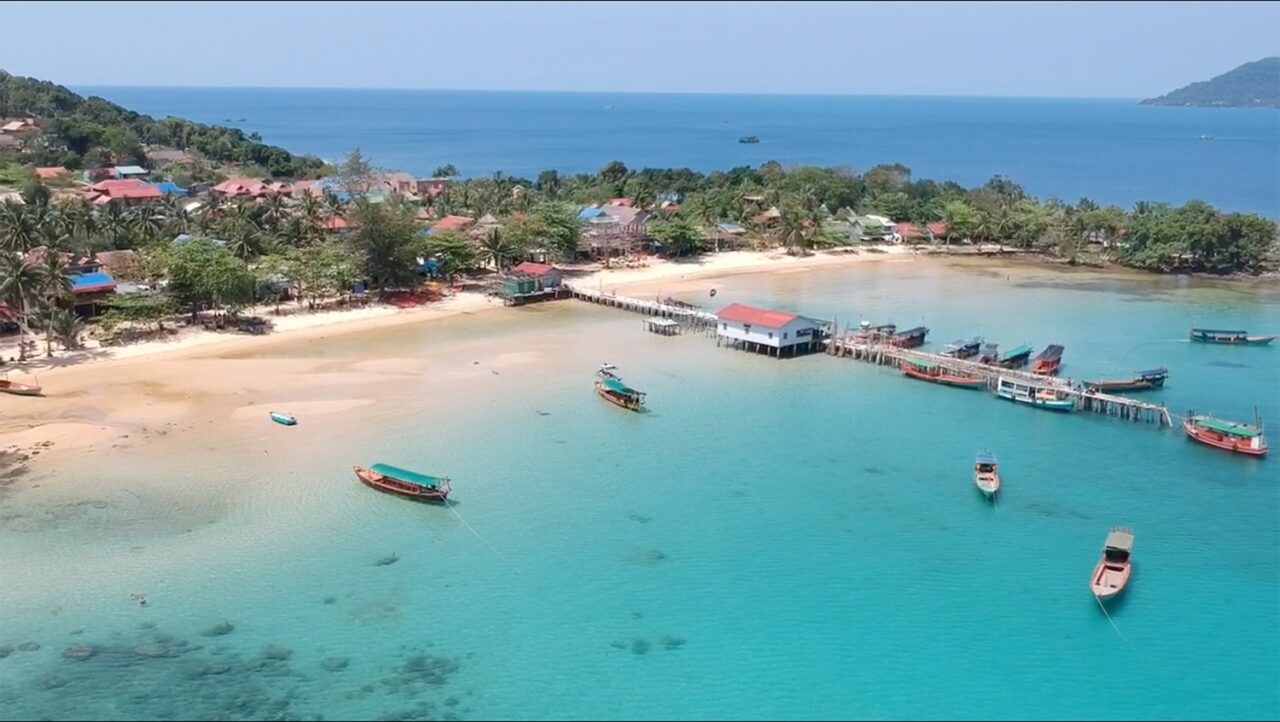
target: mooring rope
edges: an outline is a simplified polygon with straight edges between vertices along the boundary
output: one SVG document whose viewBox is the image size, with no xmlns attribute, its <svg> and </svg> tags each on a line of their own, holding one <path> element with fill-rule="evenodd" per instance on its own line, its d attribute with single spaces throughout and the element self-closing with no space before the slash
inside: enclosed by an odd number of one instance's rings
<svg viewBox="0 0 1280 722">
<path fill-rule="evenodd" d="M 1132 642 L 1123 635 L 1106 609 L 1099 596 L 1094 595 L 1096 602 L 1114 631 L 1128 644 L 1132 645 Z"/>
<path fill-rule="evenodd" d="M 445 504 L 470 531 L 483 543 L 492 551 L 508 563 L 511 561 L 501 552 L 486 540 L 461 516 L 447 499 L 443 499 Z"/>
</svg>

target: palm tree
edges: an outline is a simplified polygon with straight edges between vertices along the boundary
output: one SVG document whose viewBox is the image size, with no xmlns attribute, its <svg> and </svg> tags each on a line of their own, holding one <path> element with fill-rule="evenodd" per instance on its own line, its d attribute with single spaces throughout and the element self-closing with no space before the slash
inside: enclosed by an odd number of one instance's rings
<svg viewBox="0 0 1280 722">
<path fill-rule="evenodd" d="M 52 357 L 52 346 L 53 324 L 49 322 L 51 314 L 59 310 L 60 303 L 70 298 L 72 294 L 72 285 L 69 273 L 69 265 L 63 254 L 49 247 L 43 255 L 43 259 L 37 266 L 40 276 L 36 297 L 42 305 L 41 312 L 42 321 L 46 332 L 46 354 Z"/>
<path fill-rule="evenodd" d="M 98 218 L 98 224 L 103 233 L 110 239 L 112 247 L 117 249 L 128 248 L 132 225 L 130 215 L 126 208 L 118 202 L 114 202 L 107 205 Z"/>
<path fill-rule="evenodd" d="M 491 261 L 498 272 L 503 272 L 505 261 L 515 254 L 515 248 L 496 227 L 488 229 L 481 243 L 481 248 Z"/>
<path fill-rule="evenodd" d="M 134 208 L 131 214 L 130 227 L 136 236 L 145 241 L 152 241 L 158 239 L 162 234 L 166 219 L 150 206 L 144 205 Z"/>
<path fill-rule="evenodd" d="M 24 206 L 12 203 L 1 203 L 0 208 L 0 248 L 11 252 L 24 253 L 41 244 L 43 232 L 37 225 L 36 215 Z"/>
<path fill-rule="evenodd" d="M 284 196 L 277 193 L 273 193 L 266 198 L 263 207 L 262 218 L 264 222 L 266 230 L 273 233 L 277 232 L 281 224 L 288 215 L 288 210 Z"/>
<path fill-rule="evenodd" d="M 50 314 L 50 321 L 55 335 L 60 343 L 68 350 L 80 348 L 80 337 L 84 329 L 84 322 L 71 310 L 58 308 L 55 313 Z"/>
<path fill-rule="evenodd" d="M 26 361 L 26 336 L 29 331 L 30 308 L 36 304 L 43 274 L 40 268 L 27 263 L 21 255 L 11 251 L 0 253 L 0 299 L 17 309 L 20 334 L 19 359 Z"/>
</svg>

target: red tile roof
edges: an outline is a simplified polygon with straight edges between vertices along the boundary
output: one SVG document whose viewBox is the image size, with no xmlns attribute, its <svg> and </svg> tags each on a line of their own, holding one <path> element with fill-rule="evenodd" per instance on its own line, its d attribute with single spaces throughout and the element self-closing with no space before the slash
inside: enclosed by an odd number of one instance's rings
<svg viewBox="0 0 1280 722">
<path fill-rule="evenodd" d="M 472 224 L 475 220 L 469 217 L 456 215 L 447 215 L 431 227 L 435 229 L 455 229 L 464 228 Z"/>
<path fill-rule="evenodd" d="M 927 224 L 928 229 L 933 236 L 937 237 L 944 236 L 947 230 L 947 224 L 944 222 L 936 222 Z"/>
<path fill-rule="evenodd" d="M 771 328 L 780 328 L 798 318 L 798 314 L 762 309 L 737 303 L 733 303 L 720 311 L 717 315 L 719 319 L 732 321 Z"/>
<path fill-rule="evenodd" d="M 320 225 L 323 229 L 333 231 L 343 230 L 349 228 L 349 224 L 342 216 L 331 216 L 322 221 Z"/>
<path fill-rule="evenodd" d="M 512 269 L 512 272 L 518 274 L 528 274 L 536 277 L 540 277 L 554 270 L 552 265 L 526 261 L 519 264 Z"/>
<path fill-rule="evenodd" d="M 65 167 L 58 167 L 39 167 L 35 168 L 35 173 L 40 180 L 46 180 L 56 178 L 69 172 Z"/>
<path fill-rule="evenodd" d="M 634 203 L 631 198 L 624 197 L 612 198 L 608 203 L 609 206 L 620 207 L 632 207 Z"/>
</svg>

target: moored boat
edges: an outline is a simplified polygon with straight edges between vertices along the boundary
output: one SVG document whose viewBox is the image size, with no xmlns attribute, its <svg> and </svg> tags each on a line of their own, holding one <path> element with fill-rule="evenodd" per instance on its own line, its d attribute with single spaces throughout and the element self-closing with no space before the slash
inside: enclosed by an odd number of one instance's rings
<svg viewBox="0 0 1280 722">
<path fill-rule="evenodd" d="M 873 325 L 867 321 L 860 322 L 858 331 L 853 336 L 853 340 L 857 342 L 868 343 L 879 343 L 891 341 L 896 334 L 896 324 L 889 324 Z"/>
<path fill-rule="evenodd" d="M 1108 535 L 1104 544 L 1102 556 L 1093 573 L 1090 584 L 1091 591 L 1098 600 L 1103 601 L 1113 598 L 1122 592 L 1130 579 L 1131 569 L 1131 555 L 1134 539 L 1133 531 L 1126 527 L 1114 527 Z"/>
<path fill-rule="evenodd" d="M 1190 340 L 1194 342 L 1207 343 L 1241 345 L 1267 345 L 1278 337 L 1274 335 L 1252 336 L 1248 335 L 1247 331 L 1239 330 L 1229 330 L 1192 328 L 1190 332 Z"/>
<path fill-rule="evenodd" d="M 448 478 L 426 475 L 386 464 L 378 463 L 368 468 L 357 466 L 353 467 L 356 476 L 365 484 L 376 489 L 408 498 L 431 502 L 445 502 L 451 490 Z"/>
<path fill-rule="evenodd" d="M 945 345 L 940 355 L 960 359 L 965 359 L 970 358 L 979 354 L 983 344 L 983 337 L 973 337 L 966 339 L 960 339 Z"/>
<path fill-rule="evenodd" d="M 998 470 L 998 460 L 989 452 L 982 452 L 976 457 L 974 469 L 974 482 L 976 487 L 989 499 L 993 500 L 999 491 L 1001 482 Z"/>
<path fill-rule="evenodd" d="M 1063 346 L 1055 344 L 1048 345 L 1033 361 L 1031 369 L 1032 373 L 1040 375 L 1056 375 L 1059 370 L 1061 362 L 1061 356 L 1064 350 Z"/>
<path fill-rule="evenodd" d="M 39 385 L 33 384 L 27 384 L 11 381 L 6 378 L 0 380 L 0 392 L 16 395 L 27 396 L 38 396 L 42 395 L 42 389 Z"/>
<path fill-rule="evenodd" d="M 998 380 L 996 392 L 997 396 L 1008 400 L 1054 411 L 1071 412 L 1075 407 L 1075 401 L 1067 390 L 1060 388 L 1002 376 Z"/>
<path fill-rule="evenodd" d="M 906 376 L 945 385 L 963 388 L 978 389 L 985 386 L 985 379 L 978 377 L 964 376 L 952 374 L 938 364 L 932 362 L 906 359 L 902 361 L 900 367 Z"/>
<path fill-rule="evenodd" d="M 891 337 L 889 342 L 894 346 L 902 348 L 914 348 L 923 345 L 926 337 L 929 331 L 928 327 L 920 326 L 903 331 L 894 333 Z"/>
<path fill-rule="evenodd" d="M 610 402 L 623 408 L 634 411 L 639 411 L 643 408 L 645 394 L 629 387 L 619 378 L 611 375 L 597 379 L 594 383 L 594 387 L 598 395 Z"/>
<path fill-rule="evenodd" d="M 1168 376 L 1167 368 L 1162 367 L 1157 369 L 1136 372 L 1132 378 L 1127 380 L 1111 380 L 1087 381 L 1083 383 L 1089 390 L 1106 392 L 1137 391 L 1157 389 L 1162 388 Z"/>
<path fill-rule="evenodd" d="M 1185 433 L 1191 438 L 1203 444 L 1232 452 L 1258 457 L 1266 455 L 1268 450 L 1260 419 L 1256 419 L 1256 425 L 1233 422 L 1189 412 L 1182 422 Z"/>
<path fill-rule="evenodd" d="M 273 411 L 269 413 L 269 417 L 276 423 L 288 426 L 297 425 L 297 419 L 292 415 Z"/>
<path fill-rule="evenodd" d="M 985 343 L 982 347 L 977 360 L 980 363 L 990 365 L 996 364 L 999 360 L 998 344 L 994 343 Z"/>
<path fill-rule="evenodd" d="M 1023 344 L 1001 355 L 996 363 L 998 366 L 1011 369 L 1020 367 L 1026 365 L 1030 357 L 1033 348 L 1028 344 Z"/>
</svg>

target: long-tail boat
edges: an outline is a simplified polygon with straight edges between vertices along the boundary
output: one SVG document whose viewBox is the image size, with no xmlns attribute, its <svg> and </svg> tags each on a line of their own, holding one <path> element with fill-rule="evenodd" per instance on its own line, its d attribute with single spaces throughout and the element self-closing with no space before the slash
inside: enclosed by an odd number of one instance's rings
<svg viewBox="0 0 1280 722">
<path fill-rule="evenodd" d="M 966 339 L 960 339 L 945 345 L 939 355 L 960 359 L 965 359 L 970 358 L 979 354 L 983 343 L 983 337 L 974 337 Z"/>
<path fill-rule="evenodd" d="M 1002 376 L 998 380 L 996 395 L 1001 398 L 1049 410 L 1065 412 L 1074 411 L 1075 401 L 1066 390 L 1059 388 Z"/>
<path fill-rule="evenodd" d="M 1090 590 L 1098 600 L 1103 601 L 1113 598 L 1122 592 L 1130 579 L 1131 569 L 1131 555 L 1134 539 L 1133 531 L 1126 527 L 1114 527 L 1108 535 L 1104 544 L 1102 556 L 1093 573 L 1090 583 Z"/>
<path fill-rule="evenodd" d="M 1278 337 L 1274 335 L 1260 336 L 1249 336 L 1247 331 L 1193 328 L 1190 332 L 1190 340 L 1194 342 L 1221 344 L 1246 345 L 1267 345 Z"/>
<path fill-rule="evenodd" d="M 11 381 L 6 378 L 0 379 L 0 392 L 16 395 L 29 396 L 38 396 L 42 395 L 42 389 L 39 385 L 31 384 L 27 384 Z"/>
<path fill-rule="evenodd" d="M 1084 382 L 1086 388 L 1093 391 L 1114 392 L 1128 392 L 1158 389 L 1162 388 L 1168 376 L 1168 370 L 1162 367 L 1155 369 L 1136 372 L 1132 378 L 1127 380 L 1110 380 L 1088 381 Z"/>
<path fill-rule="evenodd" d="M 1056 375 L 1059 370 L 1061 362 L 1061 356 L 1064 350 L 1063 346 L 1055 344 L 1048 345 L 1033 361 L 1031 369 L 1032 373 L 1040 375 Z"/>
<path fill-rule="evenodd" d="M 1020 367 L 1026 365 L 1029 359 L 1032 349 L 1029 344 L 1023 344 L 1001 355 L 996 364 L 1002 367 L 1011 369 Z"/>
<path fill-rule="evenodd" d="M 889 342 L 891 345 L 902 348 L 914 348 L 923 345 L 926 337 L 929 331 L 928 327 L 920 326 L 903 331 L 894 333 Z"/>
<path fill-rule="evenodd" d="M 386 464 L 378 463 L 369 468 L 354 466 L 354 472 L 360 481 L 373 488 L 408 498 L 430 502 L 445 502 L 451 490 L 448 478 L 426 475 Z"/>
<path fill-rule="evenodd" d="M 1255 409 L 1255 425 L 1233 422 L 1189 412 L 1182 422 L 1185 433 L 1191 438 L 1203 444 L 1232 452 L 1258 457 L 1266 456 L 1268 449 L 1260 420 Z"/>
<path fill-rule="evenodd" d="M 869 321 L 860 322 L 858 331 L 853 336 L 853 340 L 857 342 L 870 343 L 877 343 L 892 339 L 896 333 L 896 324 L 891 324 L 872 325 Z"/>
<path fill-rule="evenodd" d="M 1001 482 L 998 470 L 998 461 L 988 450 L 977 455 L 974 468 L 974 484 L 989 500 L 993 500 L 999 491 Z"/>
<path fill-rule="evenodd" d="M 639 411 L 643 408 L 645 394 L 629 387 L 619 378 L 613 375 L 597 379 L 594 383 L 595 392 L 606 400 L 620 407 L 633 411 Z"/>
<path fill-rule="evenodd" d="M 978 389 L 985 387 L 985 380 L 980 377 L 963 376 L 952 374 L 938 364 L 933 362 L 906 359 L 899 365 L 906 376 L 945 385 L 963 388 Z"/>
<path fill-rule="evenodd" d="M 984 364 L 991 365 L 996 364 L 999 360 L 998 344 L 994 343 L 985 343 L 982 347 L 978 357 L 978 362 Z"/>
</svg>

